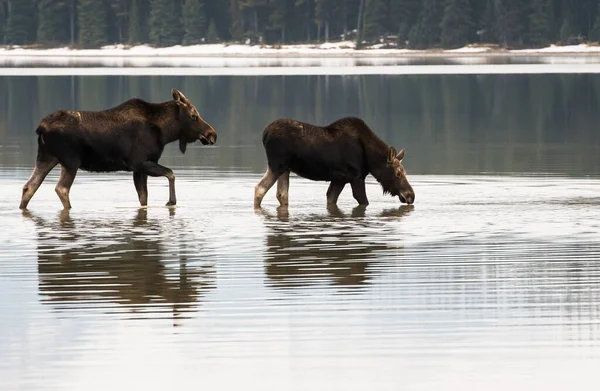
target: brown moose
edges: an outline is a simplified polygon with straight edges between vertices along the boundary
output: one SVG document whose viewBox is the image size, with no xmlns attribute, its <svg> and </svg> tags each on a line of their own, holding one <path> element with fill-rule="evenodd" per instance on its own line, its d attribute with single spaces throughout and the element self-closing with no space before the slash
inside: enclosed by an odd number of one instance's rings
<svg viewBox="0 0 600 391">
<path fill-rule="evenodd" d="M 205 145 L 215 143 L 217 138 L 215 130 L 201 118 L 196 108 L 180 91 L 172 89 L 173 100 L 160 103 L 152 103 L 139 99 L 131 99 L 113 108 L 102 111 L 57 111 L 43 118 L 36 131 L 38 138 L 38 149 L 35 167 L 32 175 L 23 188 L 20 208 L 25 209 L 33 196 L 49 172 L 59 163 L 62 168 L 56 191 L 65 209 L 71 209 L 69 193 L 78 169 L 95 172 L 133 171 L 134 184 L 137 191 L 140 204 L 146 207 L 148 198 L 147 185 L 147 176 L 167 177 L 169 182 L 169 199 L 166 206 L 176 205 L 175 184 L 175 177 L 171 169 L 158 164 L 165 145 L 178 140 L 181 152 L 185 153 L 187 144 L 199 140 Z"/>
<path fill-rule="evenodd" d="M 368 205 L 365 187 L 365 177 L 371 173 L 381 185 L 384 192 L 398 197 L 402 203 L 412 204 L 416 196 L 406 177 L 406 173 L 401 162 L 405 154 L 404 150 L 397 152 L 394 148 L 387 145 L 359 118 L 350 117 L 340 119 L 324 127 L 309 124 L 290 119 L 280 119 L 268 124 L 264 130 L 262 140 L 267 157 L 267 171 L 255 188 L 254 207 L 259 208 L 266 192 L 277 182 L 277 198 L 281 205 L 288 205 L 289 173 L 293 172 L 302 177 L 312 180 L 331 182 L 326 194 L 328 205 L 335 205 L 346 184 L 350 183 L 354 197 L 359 204 Z"/>
</svg>

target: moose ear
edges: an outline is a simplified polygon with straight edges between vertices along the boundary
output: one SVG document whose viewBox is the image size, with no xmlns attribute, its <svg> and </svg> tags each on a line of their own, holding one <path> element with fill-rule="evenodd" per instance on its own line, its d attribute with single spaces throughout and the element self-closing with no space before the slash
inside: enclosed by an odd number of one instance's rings
<svg viewBox="0 0 600 391">
<path fill-rule="evenodd" d="M 405 150 L 403 149 L 401 149 L 399 153 L 396 155 L 396 159 L 399 159 L 397 160 L 402 161 L 404 157 L 405 153 Z"/>
<path fill-rule="evenodd" d="M 388 162 L 393 162 L 396 156 L 397 152 L 394 147 L 390 147 L 389 150 L 388 158 Z"/>
<path fill-rule="evenodd" d="M 174 88 L 172 90 L 172 95 L 175 102 L 180 105 L 185 105 L 189 103 L 188 99 L 178 90 Z"/>
</svg>

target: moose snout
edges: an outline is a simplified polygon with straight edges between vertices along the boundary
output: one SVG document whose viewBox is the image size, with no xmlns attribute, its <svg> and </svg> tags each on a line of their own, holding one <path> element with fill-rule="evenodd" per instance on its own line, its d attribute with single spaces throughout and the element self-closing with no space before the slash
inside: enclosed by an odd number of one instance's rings
<svg viewBox="0 0 600 391">
<path fill-rule="evenodd" d="M 216 143 L 217 139 L 217 134 L 215 130 L 211 127 L 210 127 L 208 131 L 203 134 L 200 134 L 199 138 L 203 145 L 208 145 L 208 144 L 212 145 Z"/>
<path fill-rule="evenodd" d="M 413 204 L 415 199 L 415 195 L 413 190 L 401 193 L 399 197 L 400 201 L 409 205 Z"/>
</svg>

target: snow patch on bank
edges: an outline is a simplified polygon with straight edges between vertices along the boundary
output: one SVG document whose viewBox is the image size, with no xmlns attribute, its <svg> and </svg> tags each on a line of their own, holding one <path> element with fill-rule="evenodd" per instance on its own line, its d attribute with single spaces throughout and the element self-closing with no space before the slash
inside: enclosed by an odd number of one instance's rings
<svg viewBox="0 0 600 391">
<path fill-rule="evenodd" d="M 470 54 L 475 53 L 498 52 L 492 48 L 479 45 L 467 46 L 462 48 L 449 50 L 416 50 L 388 48 L 384 44 L 379 44 L 356 50 L 354 41 L 342 41 L 316 44 L 283 45 L 279 46 L 261 45 L 227 44 L 208 44 L 184 46 L 178 45 L 170 47 L 158 48 L 147 45 L 141 45 L 130 47 L 122 44 L 105 46 L 99 49 L 73 49 L 68 47 L 45 49 L 38 49 L 15 46 L 0 48 L 0 56 L 44 56 L 67 57 L 176 57 L 229 56 L 319 56 L 346 55 L 375 57 L 384 55 L 439 54 Z M 506 53 L 514 54 L 557 53 L 600 53 L 600 46 L 582 44 L 567 46 L 558 46 L 554 45 L 544 48 L 500 51 Z"/>
</svg>

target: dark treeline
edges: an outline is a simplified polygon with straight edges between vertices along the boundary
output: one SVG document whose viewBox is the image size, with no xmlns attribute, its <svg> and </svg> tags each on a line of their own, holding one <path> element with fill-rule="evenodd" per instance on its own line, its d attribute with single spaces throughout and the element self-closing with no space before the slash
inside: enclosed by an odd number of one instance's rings
<svg viewBox="0 0 600 391">
<path fill-rule="evenodd" d="M 0 42 L 9 45 L 37 44 L 46 46 L 67 45 L 82 47 L 97 47 L 112 43 L 135 44 L 146 43 L 158 46 L 220 42 L 242 42 L 280 44 L 350 39 L 365 44 L 380 42 L 411 48 L 459 47 L 471 43 L 489 43 L 507 47 L 536 47 L 558 42 L 564 44 L 600 40 L 600 0 L 0 0 Z"/>
</svg>

